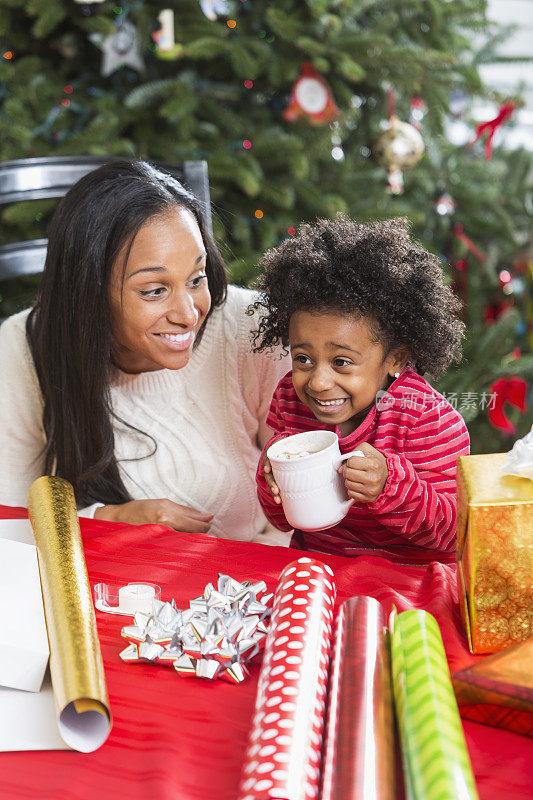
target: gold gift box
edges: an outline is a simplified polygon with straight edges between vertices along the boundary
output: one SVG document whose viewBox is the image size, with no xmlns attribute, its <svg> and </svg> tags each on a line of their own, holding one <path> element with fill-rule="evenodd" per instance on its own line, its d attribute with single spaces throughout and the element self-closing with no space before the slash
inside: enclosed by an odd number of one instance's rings
<svg viewBox="0 0 533 800">
<path fill-rule="evenodd" d="M 461 612 L 471 652 L 476 654 L 496 652 L 525 639 L 533 634 L 533 481 L 523 478 L 502 475 L 501 468 L 507 457 L 506 453 L 459 457 L 457 472 L 457 496 L 458 502 L 457 547 L 458 587 Z"/>
</svg>

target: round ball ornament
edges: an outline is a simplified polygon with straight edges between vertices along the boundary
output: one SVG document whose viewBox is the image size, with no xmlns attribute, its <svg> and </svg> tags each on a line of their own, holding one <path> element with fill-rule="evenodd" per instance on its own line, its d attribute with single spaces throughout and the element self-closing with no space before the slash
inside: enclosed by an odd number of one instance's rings
<svg viewBox="0 0 533 800">
<path fill-rule="evenodd" d="M 288 107 L 283 111 L 283 117 L 291 123 L 305 116 L 313 124 L 318 125 L 330 123 L 337 115 L 338 111 L 330 87 L 309 61 L 302 65 L 300 74 L 293 85 Z"/>
<path fill-rule="evenodd" d="M 377 162 L 388 170 L 389 176 L 389 191 L 394 194 L 401 194 L 403 190 L 403 181 L 402 170 L 414 167 L 421 159 L 425 149 L 422 137 L 418 130 L 410 124 L 392 117 L 389 127 L 378 136 L 372 148 L 373 155 Z"/>
<path fill-rule="evenodd" d="M 456 204 L 450 194 L 444 190 L 438 192 L 434 205 L 434 210 L 437 215 L 442 217 L 453 215 L 456 209 Z"/>
</svg>

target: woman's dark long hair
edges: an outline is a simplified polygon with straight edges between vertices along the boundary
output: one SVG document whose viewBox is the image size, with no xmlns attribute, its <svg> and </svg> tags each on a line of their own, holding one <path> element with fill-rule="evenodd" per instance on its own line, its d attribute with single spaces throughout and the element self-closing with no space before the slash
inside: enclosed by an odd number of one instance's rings
<svg viewBox="0 0 533 800">
<path fill-rule="evenodd" d="M 105 504 L 121 503 L 130 499 L 120 476 L 114 450 L 113 416 L 110 402 L 111 348 L 112 342 L 109 303 L 109 286 L 112 268 L 123 245 L 132 241 L 146 220 L 177 207 L 185 207 L 193 213 L 199 226 L 207 253 L 206 271 L 212 302 L 206 321 L 213 309 L 225 300 L 227 283 L 223 262 L 216 246 L 206 227 L 200 204 L 177 180 L 140 160 L 117 160 L 104 165 L 80 179 L 59 203 L 50 225 L 47 255 L 39 297 L 28 318 L 27 335 L 44 401 L 43 422 L 46 436 L 45 472 L 63 477 L 72 483 L 78 504 L 86 505 L 99 501 Z"/>
</svg>

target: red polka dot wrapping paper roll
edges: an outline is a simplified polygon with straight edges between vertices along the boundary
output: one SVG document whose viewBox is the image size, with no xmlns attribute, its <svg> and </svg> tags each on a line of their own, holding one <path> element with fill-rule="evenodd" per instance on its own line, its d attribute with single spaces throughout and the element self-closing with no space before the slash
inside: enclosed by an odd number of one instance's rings
<svg viewBox="0 0 533 800">
<path fill-rule="evenodd" d="M 333 611 L 337 592 L 331 567 L 311 558 L 303 557 L 286 566 L 281 574 L 275 595 L 270 630 L 266 642 L 249 742 L 245 757 L 238 800 L 318 800 L 328 672 L 332 644 Z"/>
<path fill-rule="evenodd" d="M 328 700 L 327 724 L 323 770 L 321 800 L 396 800 L 395 731 L 387 622 L 381 604 L 372 597 L 362 596 L 349 599 L 340 607 L 336 622 Z"/>
</svg>

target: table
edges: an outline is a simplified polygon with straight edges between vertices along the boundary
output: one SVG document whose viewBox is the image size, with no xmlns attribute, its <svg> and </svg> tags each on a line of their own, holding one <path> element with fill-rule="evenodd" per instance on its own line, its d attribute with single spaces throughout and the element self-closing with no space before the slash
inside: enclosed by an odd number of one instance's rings
<svg viewBox="0 0 533 800">
<path fill-rule="evenodd" d="M 0 800 L 114 800 L 121 796 L 133 800 L 236 800 L 240 771 L 254 704 L 259 666 L 253 666 L 250 679 L 239 686 L 181 678 L 167 667 L 123 664 L 118 655 L 125 645 L 119 631 L 127 618 L 96 612 L 114 723 L 110 738 L 100 750 L 89 755 L 72 752 L 0 753 Z M 241 580 L 265 578 L 269 591 L 274 591 L 282 567 L 302 554 L 296 550 L 215 539 L 205 535 L 176 533 L 162 526 L 126 526 L 82 518 L 81 526 L 90 583 L 145 581 L 161 584 L 163 600 L 175 598 L 179 607 L 187 607 L 189 599 L 199 595 L 207 582 L 215 580 L 219 571 Z M 394 602 L 399 611 L 415 606 L 430 611 L 439 623 L 452 672 L 476 660 L 468 653 L 457 606 L 455 568 L 434 562 L 429 567 L 399 567 L 382 558 L 365 556 L 354 559 L 331 556 L 319 556 L 335 570 L 339 603 L 356 594 L 370 594 L 381 602 L 388 614 Z M 525 800 L 533 795 L 533 740 L 505 731 L 465 721 L 464 729 L 481 800 Z M 24 518 L 27 511 L 0 506 L 0 518 Z"/>
</svg>

